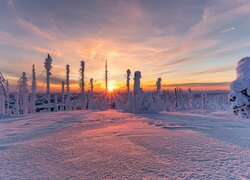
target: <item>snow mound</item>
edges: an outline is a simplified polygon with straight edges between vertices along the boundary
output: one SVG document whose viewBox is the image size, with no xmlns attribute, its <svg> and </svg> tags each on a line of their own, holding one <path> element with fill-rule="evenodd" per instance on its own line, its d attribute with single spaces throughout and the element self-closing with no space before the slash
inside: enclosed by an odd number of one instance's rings
<svg viewBox="0 0 250 180">
<path fill-rule="evenodd" d="M 250 57 L 246 57 L 242 59 L 238 62 L 236 70 L 237 72 L 237 78 L 244 79 L 245 79 L 249 80 L 250 78 Z"/>
<path fill-rule="evenodd" d="M 245 57 L 238 62 L 236 70 L 237 74 L 237 79 L 232 82 L 231 85 L 231 91 L 229 95 L 229 100 L 231 101 L 233 110 L 235 114 L 240 116 L 244 118 L 250 118 L 250 57 Z"/>
</svg>

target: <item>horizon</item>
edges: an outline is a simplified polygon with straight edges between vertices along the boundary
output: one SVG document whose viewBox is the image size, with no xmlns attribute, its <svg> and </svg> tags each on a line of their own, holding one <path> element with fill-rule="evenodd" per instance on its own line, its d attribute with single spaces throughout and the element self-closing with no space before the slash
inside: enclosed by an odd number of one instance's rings
<svg viewBox="0 0 250 180">
<path fill-rule="evenodd" d="M 231 82 L 227 82 L 205 83 L 195 83 L 165 84 L 163 79 L 163 82 L 161 86 L 163 91 L 164 90 L 168 90 L 172 91 L 176 88 L 180 88 L 184 90 L 186 90 L 190 89 L 195 92 L 199 92 L 204 91 L 204 92 L 219 91 L 229 91 L 229 89 Z M 125 73 L 124 76 L 124 80 L 120 82 L 119 82 L 115 80 L 109 80 L 108 83 L 109 89 L 111 84 L 113 90 L 109 90 L 110 92 L 114 91 L 119 92 L 126 92 L 126 84 Z M 62 81 L 65 81 L 65 79 L 56 79 L 56 77 L 53 77 L 53 70 L 52 72 L 51 82 L 50 86 L 52 94 L 53 93 L 59 93 L 61 92 L 62 84 L 61 86 Z M 149 92 L 156 90 L 156 80 L 151 82 L 149 81 L 144 82 L 143 77 L 142 75 L 141 82 L 141 86 L 144 91 Z M 42 70 L 42 78 L 41 80 L 38 76 L 39 81 L 37 81 L 37 88 L 38 86 L 37 92 L 40 93 L 45 93 L 46 89 L 46 83 L 45 70 L 46 69 Z M 70 79 L 70 91 L 73 93 L 79 93 L 81 92 L 79 84 L 80 82 L 80 75 L 78 75 L 78 80 L 74 79 Z M 104 80 L 96 81 L 94 78 L 94 84 L 95 88 L 94 88 L 97 93 L 105 92 L 105 78 L 102 79 Z M 16 88 L 13 88 L 10 83 L 10 91 L 11 93 L 15 93 L 18 89 L 17 88 L 17 82 L 20 77 L 19 76 L 15 84 Z M 32 79 L 31 74 L 31 72 L 25 73 L 31 75 L 27 77 L 28 79 L 28 83 L 29 87 L 27 88 L 31 89 L 32 84 L 31 83 Z M 89 82 L 85 82 L 85 92 L 88 92 L 90 90 L 90 86 Z M 41 75 L 39 71 L 41 69 L 38 69 L 36 73 L 38 75 Z M 132 81 L 133 79 L 133 74 L 134 72 L 132 70 L 131 79 Z M 53 64 L 54 60 L 53 59 L 52 66 L 52 70 L 56 67 L 53 66 Z M 132 83 L 131 81 L 130 87 L 131 85 L 131 90 L 133 90 Z M 70 73 L 75 70 L 74 69 L 70 69 Z M 66 69 L 65 71 L 65 77 L 66 75 Z M 103 77 L 104 75 L 104 70 L 103 72 Z M 142 74 L 143 76 L 143 71 Z"/>
<path fill-rule="evenodd" d="M 235 70 L 237 61 L 248 55 L 250 36 L 248 32 L 249 27 L 250 5 L 246 0 L 234 1 L 230 0 L 208 1 L 204 2 L 193 0 L 188 2 L 181 0 L 177 2 L 157 0 L 153 2 L 148 0 L 124 1 L 104 1 L 100 0 L 94 1 L 87 0 L 83 1 L 39 1 L 9 0 L 0 2 L 0 58 L 1 66 L 0 70 L 5 78 L 9 80 L 12 92 L 16 89 L 18 80 L 23 72 L 26 72 L 30 84 L 32 64 L 35 64 L 38 82 L 38 91 L 44 92 L 46 82 L 43 64 L 47 54 L 51 54 L 53 61 L 52 66 L 51 89 L 58 92 L 61 88 L 61 81 L 65 79 L 66 74 L 65 69 L 66 64 L 71 65 L 70 84 L 72 92 L 80 91 L 79 84 L 79 75 L 80 61 L 84 60 L 86 64 L 86 85 L 88 90 L 89 79 L 94 78 L 94 90 L 99 91 L 104 90 L 104 68 L 105 60 L 108 59 L 109 80 L 113 85 L 115 90 L 124 90 L 126 82 L 126 70 L 131 69 L 132 75 L 136 71 L 142 71 L 142 88 L 147 91 L 154 90 L 157 78 L 161 76 L 163 89 L 172 89 L 179 85 L 183 90 L 190 88 L 195 91 L 204 90 L 229 90 L 230 82 L 236 78 Z"/>
</svg>

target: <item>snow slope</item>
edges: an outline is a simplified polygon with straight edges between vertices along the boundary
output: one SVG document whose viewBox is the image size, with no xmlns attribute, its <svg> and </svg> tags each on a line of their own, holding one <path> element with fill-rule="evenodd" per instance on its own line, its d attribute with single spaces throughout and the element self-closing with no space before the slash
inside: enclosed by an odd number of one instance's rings
<svg viewBox="0 0 250 180">
<path fill-rule="evenodd" d="M 199 111 L 176 113 L 168 113 L 137 115 L 115 111 L 76 111 L 74 112 L 64 112 L 37 114 L 33 114 L 7 119 L 0 120 L 0 179 L 116 179 L 230 179 L 250 179 L 250 122 L 242 119 L 236 119 L 231 113 L 223 111 L 217 112 Z"/>
</svg>

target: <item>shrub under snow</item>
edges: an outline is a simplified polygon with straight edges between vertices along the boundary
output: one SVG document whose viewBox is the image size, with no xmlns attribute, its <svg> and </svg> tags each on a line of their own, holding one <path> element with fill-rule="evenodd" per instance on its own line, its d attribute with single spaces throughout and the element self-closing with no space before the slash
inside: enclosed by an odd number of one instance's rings
<svg viewBox="0 0 250 180">
<path fill-rule="evenodd" d="M 237 74 L 237 79 L 232 82 L 231 85 L 231 91 L 229 95 L 229 98 L 232 104 L 234 113 L 239 116 L 245 118 L 250 118 L 250 57 L 245 57 L 238 62 L 236 70 Z"/>
</svg>

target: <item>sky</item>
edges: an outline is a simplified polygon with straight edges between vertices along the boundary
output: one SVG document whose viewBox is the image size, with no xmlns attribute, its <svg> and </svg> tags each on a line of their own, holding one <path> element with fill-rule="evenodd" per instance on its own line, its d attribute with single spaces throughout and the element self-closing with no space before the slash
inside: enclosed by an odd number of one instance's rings
<svg viewBox="0 0 250 180">
<path fill-rule="evenodd" d="M 155 88 L 155 83 L 158 77 L 162 78 L 163 89 L 170 89 L 178 85 L 184 88 L 191 88 L 197 90 L 227 90 L 231 81 L 236 77 L 235 68 L 238 61 L 245 56 L 250 56 L 250 0 L 244 0 L 121 0 L 0 0 L 0 71 L 9 82 L 13 91 L 17 88 L 17 81 L 25 70 L 31 85 L 31 74 L 32 64 L 35 64 L 38 83 L 38 91 L 45 91 L 45 78 L 44 61 L 49 52 L 53 60 L 52 79 L 52 87 L 54 91 L 60 91 L 61 81 L 66 79 L 65 65 L 69 63 L 71 70 L 70 79 L 72 91 L 79 91 L 79 75 L 80 61 L 84 60 L 86 64 L 86 89 L 89 89 L 89 79 L 94 78 L 94 86 L 96 90 L 101 90 L 104 86 L 104 69 L 105 59 L 108 59 L 109 78 L 114 87 L 120 90 L 125 88 L 126 80 L 126 70 L 130 69 L 133 73 L 140 70 L 142 74 L 142 88 L 150 90 Z"/>
</svg>

